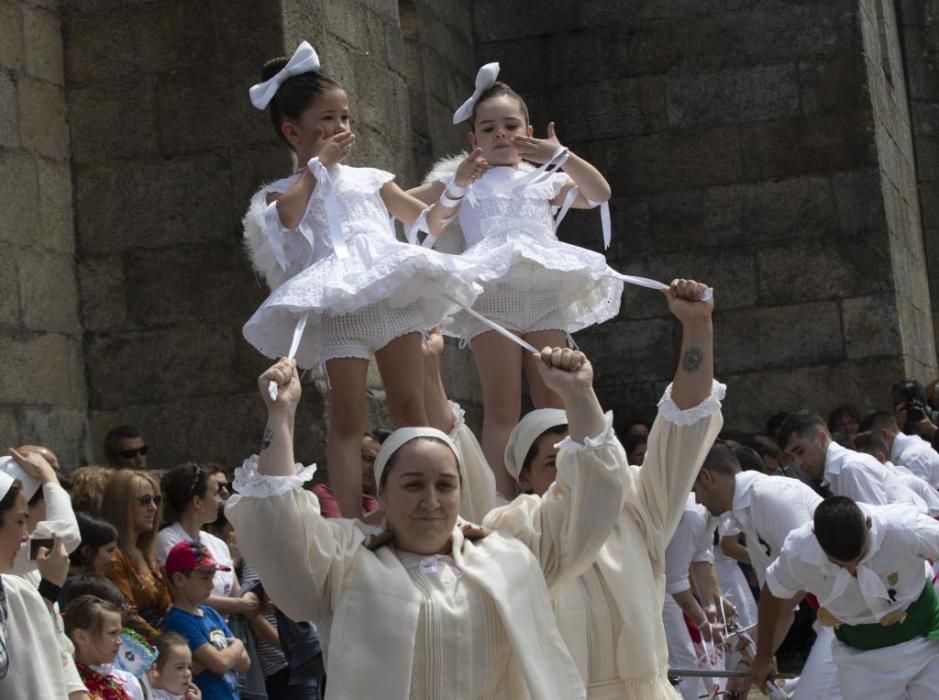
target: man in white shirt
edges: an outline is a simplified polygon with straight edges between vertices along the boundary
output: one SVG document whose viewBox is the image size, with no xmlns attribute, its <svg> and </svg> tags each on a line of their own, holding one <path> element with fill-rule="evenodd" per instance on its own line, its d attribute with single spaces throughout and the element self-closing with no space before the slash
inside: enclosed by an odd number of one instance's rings
<svg viewBox="0 0 939 700">
<path fill-rule="evenodd" d="M 931 444 L 917 435 L 907 435 L 900 431 L 894 415 L 885 411 L 877 411 L 864 418 L 861 429 L 879 436 L 887 445 L 889 458 L 892 463 L 905 467 L 928 483 L 935 489 L 939 489 L 939 454 L 932 448 Z"/>
<path fill-rule="evenodd" d="M 694 485 L 695 496 L 714 516 L 730 513 L 732 520 L 746 536 L 746 545 L 751 564 L 762 588 L 766 580 L 766 571 L 779 555 L 788 535 L 811 521 L 816 508 L 823 499 L 807 485 L 795 479 L 767 475 L 754 471 L 739 472 L 739 463 L 731 450 L 723 444 L 716 444 L 705 459 Z M 830 634 L 820 634 L 805 665 L 794 695 L 795 699 L 840 698 L 837 679 L 832 671 L 827 645 L 831 640 Z M 782 641 L 792 622 L 792 610 L 803 596 L 798 596 L 787 609 L 785 623 L 777 624 L 777 645 Z"/>
<path fill-rule="evenodd" d="M 932 700 L 939 696 L 939 600 L 927 576 L 926 558 L 939 558 L 939 522 L 904 505 L 872 506 L 836 496 L 825 500 L 816 509 L 813 520 L 792 532 L 775 562 L 768 568 L 759 606 L 760 627 L 757 654 L 753 661 L 752 680 L 762 684 L 771 671 L 775 630 L 791 599 L 802 592 L 813 593 L 820 600 L 819 620 L 834 627 L 836 639 L 831 646 L 845 698 Z"/>
<path fill-rule="evenodd" d="M 802 411 L 788 415 L 779 431 L 779 443 L 784 452 L 813 480 L 827 483 L 833 494 L 849 497 L 859 502 L 874 504 L 904 503 L 913 505 L 925 513 L 925 504 L 872 456 L 847 449 L 833 440 L 824 421 L 817 415 Z"/>
<path fill-rule="evenodd" d="M 693 565 L 713 565 L 712 539 L 715 525 L 704 507 L 695 503 L 694 496 L 689 494 L 681 520 L 666 549 L 665 556 L 666 595 L 662 615 L 668 648 L 669 663 L 672 668 L 690 669 L 698 667 L 705 669 L 709 664 L 699 662 L 690 633 L 684 619 L 685 614 L 698 626 L 704 641 L 704 648 L 712 656 L 721 650 L 714 646 L 720 642 L 720 635 L 714 633 L 720 628 L 712 627 L 717 621 L 716 601 L 706 600 L 703 608 L 692 592 L 691 569 Z M 704 693 L 706 686 L 699 678 L 681 678 L 676 688 L 686 700 L 694 700 Z"/>
<path fill-rule="evenodd" d="M 885 441 L 872 432 L 860 432 L 855 436 L 854 441 L 857 450 L 873 456 L 880 462 L 911 490 L 922 499 L 926 506 L 926 514 L 934 518 L 939 517 L 939 492 L 927 482 L 904 466 L 894 464 L 888 458 L 890 451 Z"/>
</svg>

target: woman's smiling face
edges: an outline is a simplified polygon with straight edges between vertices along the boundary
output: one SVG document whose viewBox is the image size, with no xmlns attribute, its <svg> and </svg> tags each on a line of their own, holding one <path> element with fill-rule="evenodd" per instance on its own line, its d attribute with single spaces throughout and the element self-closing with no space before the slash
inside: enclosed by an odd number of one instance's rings
<svg viewBox="0 0 939 700">
<path fill-rule="evenodd" d="M 379 494 L 388 526 L 394 533 L 396 547 L 404 551 L 420 554 L 432 554 L 448 551 L 450 538 L 459 512 L 461 486 L 457 459 L 451 449 L 441 442 L 420 438 L 404 444 L 394 456 L 387 468 L 387 476 Z"/>
</svg>

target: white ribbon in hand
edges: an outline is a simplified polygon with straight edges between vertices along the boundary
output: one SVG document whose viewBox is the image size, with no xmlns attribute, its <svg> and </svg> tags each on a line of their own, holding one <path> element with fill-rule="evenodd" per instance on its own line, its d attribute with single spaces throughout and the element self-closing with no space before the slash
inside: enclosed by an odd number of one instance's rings
<svg viewBox="0 0 939 700">
<path fill-rule="evenodd" d="M 310 72 L 317 72 L 320 68 L 320 63 L 317 53 L 307 41 L 302 41 L 284 68 L 267 81 L 252 86 L 249 90 L 250 99 L 255 108 L 262 110 L 266 108 L 283 82 L 292 76 Z"/>
<path fill-rule="evenodd" d="M 500 63 L 495 62 L 484 65 L 480 68 L 477 74 L 475 84 L 475 90 L 472 96 L 459 107 L 454 114 L 453 119 L 453 124 L 458 124 L 471 118 L 474 108 L 482 93 L 494 85 L 498 78 L 500 67 Z"/>
<path fill-rule="evenodd" d="M 317 180 L 317 187 L 321 188 L 329 232 L 329 239 L 334 252 L 339 260 L 348 256 L 348 249 L 342 231 L 342 217 L 335 194 L 335 186 L 330 173 L 317 156 L 308 161 L 307 166 Z M 313 197 L 308 201 L 307 213 L 312 206 Z"/>
</svg>

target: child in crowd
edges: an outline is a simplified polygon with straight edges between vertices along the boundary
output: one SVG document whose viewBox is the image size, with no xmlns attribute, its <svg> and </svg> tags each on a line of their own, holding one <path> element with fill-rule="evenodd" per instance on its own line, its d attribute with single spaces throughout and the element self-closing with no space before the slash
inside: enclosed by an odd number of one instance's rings
<svg viewBox="0 0 939 700">
<path fill-rule="evenodd" d="M 149 673 L 152 689 L 151 700 L 201 700 L 203 694 L 193 682 L 192 665 L 192 654 L 186 639 L 174 632 L 166 632 L 155 641 L 159 656 Z"/>
<path fill-rule="evenodd" d="M 165 630 L 177 633 L 187 641 L 193 658 L 204 670 L 195 676 L 195 683 L 200 689 L 205 700 L 239 700 L 237 672 L 246 672 L 250 667 L 250 660 L 242 642 L 234 637 L 231 631 L 218 612 L 205 604 L 213 590 L 213 579 L 217 570 L 227 568 L 217 564 L 209 551 L 200 542 L 184 541 L 176 544 L 168 553 L 165 569 L 173 604 L 165 619 Z"/>
<path fill-rule="evenodd" d="M 339 507 L 346 518 L 362 517 L 360 443 L 367 426 L 367 372 L 373 354 L 385 388 L 390 419 L 397 426 L 427 425 L 428 421 L 423 403 L 421 334 L 464 305 L 471 305 L 479 291 L 472 262 L 397 241 L 391 218 L 440 234 L 448 209 L 436 206 L 429 207 L 400 189 L 391 173 L 372 168 L 345 166 L 354 144 L 348 95 L 338 83 L 321 73 L 318 55 L 308 43 L 303 42 L 292 57 L 271 60 L 263 69 L 262 82 L 250 88 L 251 101 L 257 109 L 268 109 L 277 135 L 291 148 L 300 166 L 295 174 L 264 186 L 255 194 L 244 220 L 246 241 L 256 269 L 263 273 L 273 292 L 242 329 L 246 339 L 268 357 L 294 356 L 302 368 L 321 367 L 329 380 L 327 459 Z M 459 168 L 469 178 L 479 165 L 468 157 Z"/>
<path fill-rule="evenodd" d="M 454 115 L 454 124 L 469 121 L 470 157 L 481 157 L 488 169 L 475 179 L 451 159 L 438 163 L 424 185 L 409 192 L 425 202 L 439 201 L 456 207 L 467 250 L 461 255 L 479 265 L 482 290 L 472 309 L 517 334 L 537 348 L 567 345 L 571 333 L 617 316 L 623 284 L 610 269 L 603 254 L 558 241 L 551 209 L 586 208 L 604 206 L 604 222 L 608 222 L 606 203 L 612 191 L 601 172 L 558 142 L 553 122 L 548 124 L 546 138 L 534 138 L 526 103 L 510 86 L 497 80 L 500 64 L 490 63 L 479 70 L 474 94 Z M 503 455 L 507 440 L 521 413 L 522 371 L 526 374 L 534 408 L 560 408 L 561 399 L 546 387 L 529 354 L 466 312 L 459 312 L 443 330 L 469 344 L 479 374 L 483 403 L 482 447 L 502 496 L 513 498 L 517 486 L 504 467 Z M 604 241 L 609 246 L 609 226 L 605 224 Z M 527 162 L 542 164 L 536 171 Z"/>
<path fill-rule="evenodd" d="M 75 647 L 74 655 L 76 666 L 92 700 L 144 700 L 144 693 L 138 680 L 130 673 L 114 668 L 114 662 L 121 645 L 122 616 L 120 608 L 109 601 L 90 595 L 83 595 L 71 601 L 64 612 L 65 631 Z"/>
</svg>

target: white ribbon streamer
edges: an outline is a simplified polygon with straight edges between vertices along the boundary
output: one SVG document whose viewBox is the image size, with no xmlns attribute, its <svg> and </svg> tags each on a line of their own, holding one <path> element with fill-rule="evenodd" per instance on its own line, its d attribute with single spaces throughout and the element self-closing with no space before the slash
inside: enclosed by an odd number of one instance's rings
<svg viewBox="0 0 939 700">
<path fill-rule="evenodd" d="M 335 194 L 335 185 L 327 169 L 321 162 L 318 157 L 314 157 L 308 162 L 307 166 L 313 174 L 317 180 L 317 187 L 321 188 L 325 206 L 330 242 L 337 258 L 342 259 L 348 257 L 348 249 L 341 228 L 342 217 Z M 304 217 L 305 218 L 313 204 L 313 198 L 311 195 Z"/>
<path fill-rule="evenodd" d="M 302 41 L 284 68 L 268 80 L 254 85 L 249 90 L 250 99 L 254 107 L 261 110 L 265 109 L 273 98 L 280 86 L 289 78 L 295 75 L 311 72 L 317 72 L 320 68 L 320 63 L 317 53 L 307 41 Z"/>
<path fill-rule="evenodd" d="M 418 244 L 418 232 L 423 231 L 428 234 L 428 238 L 432 238 L 428 229 L 427 219 L 430 207 L 424 209 L 412 225 L 406 230 L 406 237 L 409 243 L 416 245 Z"/>
<path fill-rule="evenodd" d="M 289 352 L 287 358 L 291 359 L 295 358 L 297 352 L 304 332 L 308 317 L 308 314 L 304 314 L 298 321 L 295 327 L 293 336 Z M 268 392 L 272 401 L 276 401 L 278 397 L 278 386 L 276 382 L 271 380 L 268 386 Z"/>
<path fill-rule="evenodd" d="M 500 67 L 500 63 L 495 62 L 486 64 L 480 68 L 477 74 L 475 82 L 475 89 L 471 97 L 462 104 L 455 112 L 453 118 L 453 125 L 458 124 L 471 118 L 474 108 L 482 93 L 494 85 L 498 78 Z"/>
</svg>

